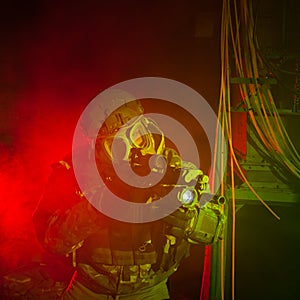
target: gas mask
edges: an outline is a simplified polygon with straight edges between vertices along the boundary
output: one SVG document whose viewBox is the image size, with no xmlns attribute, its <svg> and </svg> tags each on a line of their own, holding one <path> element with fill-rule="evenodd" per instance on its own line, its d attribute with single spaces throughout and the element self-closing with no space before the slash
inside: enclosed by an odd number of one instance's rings
<svg viewBox="0 0 300 300">
<path fill-rule="evenodd" d="M 103 145 L 107 154 L 113 162 L 117 163 L 123 161 L 132 161 L 132 163 L 143 163 L 140 161 L 153 155 L 162 155 L 165 147 L 165 140 L 162 132 L 154 121 L 141 115 L 132 119 L 125 124 L 121 126 L 119 130 L 113 135 L 106 138 Z"/>
</svg>

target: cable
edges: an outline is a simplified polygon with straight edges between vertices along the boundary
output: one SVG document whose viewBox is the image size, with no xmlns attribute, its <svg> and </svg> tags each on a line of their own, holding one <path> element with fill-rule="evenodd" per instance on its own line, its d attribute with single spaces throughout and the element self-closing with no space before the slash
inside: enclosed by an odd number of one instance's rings
<svg viewBox="0 0 300 300">
<path fill-rule="evenodd" d="M 254 84 L 248 86 L 250 93 L 250 98 L 246 89 L 245 84 L 241 85 L 240 89 L 244 96 L 243 98 L 248 108 L 254 109 L 254 113 L 253 111 L 248 112 L 251 121 L 254 125 L 259 136 L 268 151 L 272 151 L 276 160 L 283 162 L 285 166 L 288 170 L 300 179 L 299 166 L 300 159 L 298 154 L 289 138 L 283 125 L 271 95 L 270 89 L 265 87 L 257 82 L 257 78 L 259 77 L 258 64 L 262 62 L 262 59 L 258 56 L 254 42 L 255 38 L 253 35 L 254 25 L 252 9 L 252 5 L 248 8 L 246 1 L 241 1 L 241 16 L 243 16 L 242 24 L 247 30 L 247 34 L 244 35 L 243 45 L 241 48 L 240 39 L 234 38 L 233 28 L 231 31 L 231 37 L 233 49 L 236 53 L 237 65 L 237 69 L 240 76 L 249 77 L 254 79 Z M 241 49 L 243 49 L 244 55 L 244 71 L 241 72 L 242 67 L 240 62 L 242 56 Z M 235 19 L 238 19 L 237 9 L 235 4 Z M 235 41 L 239 41 L 236 46 Z M 242 21 L 237 21 L 235 22 L 239 23 Z M 238 32 L 235 36 L 239 36 Z M 245 70 L 245 75 L 243 74 Z"/>
<path fill-rule="evenodd" d="M 235 192 L 234 165 L 235 165 L 243 180 L 250 190 L 256 197 L 276 219 L 280 220 L 280 218 L 255 191 L 242 170 L 234 151 L 232 141 L 230 87 L 230 72 L 236 71 L 237 75 L 243 78 L 253 78 L 254 84 L 239 84 L 240 93 L 248 111 L 248 116 L 263 149 L 262 151 L 268 154 L 272 153 L 273 160 L 277 162 L 280 167 L 285 166 L 289 168 L 292 172 L 297 173 L 297 169 L 296 164 L 289 164 L 289 157 L 297 158 L 297 153 L 289 139 L 280 145 L 281 140 L 287 135 L 275 106 L 273 100 L 269 95 L 269 89 L 265 90 L 258 81 L 259 75 L 259 66 L 262 60 L 257 57 L 254 42 L 257 38 L 254 34 L 254 25 L 252 7 L 248 8 L 247 1 L 243 0 L 240 1 L 240 13 L 238 10 L 237 1 L 233 0 L 233 18 L 231 15 L 231 9 L 230 0 L 224 0 L 222 10 L 221 33 L 221 74 L 220 99 L 218 113 L 218 118 L 222 123 L 222 128 L 226 133 L 228 138 L 230 165 L 231 188 L 232 192 L 231 199 L 232 218 L 231 235 L 231 271 L 232 275 L 231 282 L 231 299 L 235 300 L 235 205 Z M 221 248 L 221 296 L 224 300 L 224 244 Z M 233 54 L 235 70 L 230 70 L 229 51 L 229 40 Z M 271 104 L 267 102 L 271 100 Z M 217 167 L 214 166 L 216 172 Z"/>
</svg>

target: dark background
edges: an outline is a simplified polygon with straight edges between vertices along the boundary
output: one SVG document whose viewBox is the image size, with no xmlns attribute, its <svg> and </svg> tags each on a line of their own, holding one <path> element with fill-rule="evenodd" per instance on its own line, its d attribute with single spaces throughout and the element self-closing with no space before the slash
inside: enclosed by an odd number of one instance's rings
<svg viewBox="0 0 300 300">
<path fill-rule="evenodd" d="M 148 76 L 166 77 L 184 83 L 198 91 L 216 110 L 218 101 L 219 85 L 219 45 L 220 1 L 98 1 L 89 0 L 85 1 L 9 1 L 0 3 L 0 188 L 1 192 L 0 217 L 0 272 L 3 274 L 34 261 L 43 260 L 45 254 L 37 242 L 31 220 L 31 216 L 43 191 L 44 185 L 51 170 L 50 164 L 61 159 L 71 148 L 72 137 L 76 123 L 83 109 L 102 90 L 122 81 L 137 77 Z M 193 260 L 188 260 L 180 273 L 192 277 L 186 283 L 194 288 L 189 289 L 180 276 L 172 285 L 173 291 L 179 289 L 178 296 L 198 298 L 200 286 L 203 260 L 203 248 L 197 247 L 192 250 Z M 185 296 L 191 292 L 194 296 Z"/>
</svg>

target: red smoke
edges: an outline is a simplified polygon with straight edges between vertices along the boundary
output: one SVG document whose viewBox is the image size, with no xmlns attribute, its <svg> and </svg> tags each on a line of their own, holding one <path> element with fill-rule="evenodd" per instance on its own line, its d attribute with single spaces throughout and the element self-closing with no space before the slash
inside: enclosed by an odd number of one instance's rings
<svg viewBox="0 0 300 300">
<path fill-rule="evenodd" d="M 61 158 L 70 151 L 73 132 L 78 118 L 85 105 L 102 89 L 120 80 L 120 74 L 128 60 L 123 60 L 125 49 L 120 57 L 119 50 L 108 45 L 103 36 L 106 26 L 97 22 L 99 17 L 94 10 L 102 8 L 91 2 L 96 7 L 84 7 L 63 5 L 46 7 L 35 3 L 38 15 L 32 14 L 33 20 L 22 19 L 25 23 L 9 22 L 8 33 L 3 34 L 8 43 L 4 49 L 1 77 L 1 130 L 0 189 L 1 193 L 0 214 L 0 269 L 3 273 L 40 256 L 41 250 L 36 240 L 31 220 L 32 213 L 37 204 L 47 178 L 51 170 L 50 165 Z"/>
<path fill-rule="evenodd" d="M 194 11 L 193 7 L 178 1 L 155 2 L 133 1 L 130 5 L 125 1 L 117 6 L 105 1 L 89 1 L 36 1 L 28 2 L 18 9 L 19 2 L 11 1 L 1 11 L 0 30 L 2 46 L 0 68 L 0 203 L 0 272 L 4 273 L 33 259 L 38 259 L 42 252 L 36 240 L 31 220 L 32 213 L 37 204 L 47 178 L 51 170 L 50 165 L 61 158 L 70 151 L 73 133 L 77 120 L 85 106 L 102 90 L 114 84 L 127 79 L 144 76 L 160 76 L 181 80 L 180 68 L 188 68 L 181 73 L 184 78 L 190 73 L 190 67 L 178 62 L 179 58 L 192 56 L 188 48 L 189 39 L 193 35 L 191 22 Z"/>
</svg>

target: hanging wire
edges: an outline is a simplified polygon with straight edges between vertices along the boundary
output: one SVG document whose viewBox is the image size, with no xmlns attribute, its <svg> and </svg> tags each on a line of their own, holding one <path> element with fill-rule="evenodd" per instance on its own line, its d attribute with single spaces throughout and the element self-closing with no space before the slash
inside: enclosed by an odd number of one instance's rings
<svg viewBox="0 0 300 300">
<path fill-rule="evenodd" d="M 298 168 L 299 164 L 299 155 L 289 138 L 275 105 L 270 89 L 259 82 L 259 69 L 263 61 L 258 55 L 255 46 L 256 37 L 254 33 L 255 23 L 253 18 L 252 1 L 241 0 L 238 7 L 236 0 L 232 1 L 232 9 L 230 0 L 224 0 L 222 8 L 221 33 L 221 74 L 220 97 L 218 113 L 218 117 L 221 122 L 223 130 L 227 136 L 229 148 L 231 188 L 232 227 L 231 228 L 231 299 L 235 300 L 235 229 L 236 225 L 235 216 L 235 188 L 234 165 L 241 176 L 241 177 L 250 190 L 256 197 L 276 219 L 280 220 L 280 218 L 258 194 L 247 179 L 234 152 L 232 140 L 232 131 L 230 91 L 230 67 L 229 50 L 233 52 L 234 65 L 237 76 L 243 78 L 251 78 L 254 82 L 250 84 L 239 84 L 239 90 L 248 114 L 250 121 L 261 144 L 264 148 L 265 152 L 278 162 L 278 165 L 287 167 L 294 174 L 299 175 Z M 224 299 L 224 243 L 221 247 L 221 298 Z M 224 194 L 224 184 L 221 184 L 221 190 Z M 229 41 L 231 48 L 229 49 Z"/>
<path fill-rule="evenodd" d="M 240 84 L 239 86 L 243 101 L 246 105 L 251 122 L 255 130 L 266 150 L 274 156 L 274 160 L 278 162 L 280 166 L 282 162 L 288 171 L 300 178 L 299 168 L 300 164 L 300 160 L 299 155 L 289 137 L 286 131 L 276 107 L 274 100 L 269 87 L 258 82 L 259 75 L 259 64 L 261 65 L 263 61 L 256 50 L 255 43 L 253 15 L 251 1 L 240 1 L 240 15 L 238 12 L 236 1 L 234 1 L 234 12 L 235 28 L 229 19 L 232 45 L 237 75 L 243 78 L 251 78 L 254 84 Z M 236 31 L 241 27 L 247 32 L 240 32 Z M 240 21 L 239 15 L 242 16 Z M 243 39 L 239 38 L 241 35 Z"/>
<path fill-rule="evenodd" d="M 255 23 L 253 15 L 253 1 L 242 0 L 238 1 L 234 0 L 224 0 L 222 7 L 221 34 L 221 74 L 220 97 L 218 113 L 218 118 L 221 122 L 223 131 L 227 136 L 229 148 L 231 188 L 232 227 L 231 228 L 231 268 L 232 272 L 231 293 L 232 300 L 236 299 L 235 298 L 235 184 L 234 169 L 236 168 L 244 182 L 255 196 L 276 219 L 280 220 L 280 218 L 258 194 L 247 179 L 234 152 L 232 140 L 232 131 L 230 91 L 230 73 L 234 71 L 239 78 L 251 78 L 250 83 L 240 83 L 238 87 L 240 92 L 241 98 L 248 114 L 251 127 L 260 145 L 260 153 L 265 153 L 268 158 L 277 165 L 277 172 L 283 176 L 285 169 L 300 179 L 300 156 L 289 137 L 276 106 L 270 87 L 259 80 L 260 76 L 260 70 L 264 70 L 265 66 L 265 58 L 261 56 L 258 47 L 257 38 L 255 32 Z M 222 243 L 220 252 L 221 258 L 220 274 L 221 278 L 221 298 L 224 299 L 224 264 L 225 258 L 224 243 Z M 221 157 L 220 165 L 214 165 L 214 171 L 223 173 L 225 167 L 224 162 Z M 232 51 L 234 63 L 230 64 L 229 52 Z M 221 187 L 221 194 L 226 193 L 223 181 Z M 221 144 L 221 153 L 226 142 L 222 139 Z M 230 65 L 234 65 L 234 70 L 230 70 Z M 220 152 L 215 149 L 215 154 Z M 217 140 L 220 135 L 217 133 Z M 214 161 L 217 161 L 216 155 Z"/>
<path fill-rule="evenodd" d="M 234 32 L 234 27 L 232 23 L 232 19 L 230 13 L 230 1 L 226 0 L 228 9 L 226 13 L 228 16 L 227 20 L 229 25 L 231 41 L 234 55 L 235 63 L 238 75 L 243 78 L 245 77 L 258 78 L 251 71 L 249 74 L 249 68 L 258 70 L 252 67 L 247 59 L 247 55 L 243 55 L 242 48 L 247 54 L 247 47 L 241 47 L 241 39 L 238 37 L 243 36 L 252 37 L 252 30 L 246 35 L 240 32 L 241 22 L 238 11 L 236 0 L 233 1 L 235 26 L 236 32 Z M 242 97 L 247 105 L 250 119 L 263 143 L 268 149 L 277 149 L 278 145 L 274 143 L 269 143 L 267 142 L 277 135 L 273 133 L 268 133 L 267 130 L 261 130 L 252 109 L 258 105 L 259 97 L 253 97 L 252 102 L 250 102 L 250 97 L 248 97 L 248 88 L 255 94 L 254 84 L 240 84 L 239 86 Z M 224 115 L 228 121 L 226 122 L 229 145 L 229 149 L 232 154 L 233 161 L 234 161 L 241 176 L 252 192 L 254 192 L 258 199 L 270 212 L 279 219 L 279 218 L 257 194 L 248 181 L 242 170 L 234 152 L 232 141 L 231 117 L 230 110 L 231 110 L 230 97 L 228 97 L 227 104 L 223 105 L 224 109 Z M 245 17 L 242 24 L 244 29 L 251 27 L 251 22 L 249 13 L 246 0 L 242 0 L 239 2 L 241 5 L 241 15 Z M 228 51 L 229 53 L 228 44 L 222 41 L 221 46 L 227 54 L 227 61 L 223 60 L 221 64 L 229 64 Z M 230 75 L 228 71 L 225 77 L 226 84 L 228 85 L 228 89 L 230 89 Z M 268 122 L 264 121 L 264 129 L 268 128 Z M 259 117 L 262 118 L 261 108 L 260 106 L 259 112 L 261 113 Z M 224 84 L 223 82 L 220 89 L 224 89 Z M 225 23 L 222 27 L 226 27 Z M 258 84 L 256 81 L 256 87 Z M 224 96 L 224 93 L 220 94 Z M 254 25 L 252 21 L 252 26 Z M 229 71 L 229 66 L 227 68 Z"/>
<path fill-rule="evenodd" d="M 240 49 L 244 49 L 245 65 L 245 71 L 246 77 L 250 77 L 254 80 L 254 84 L 249 86 L 251 97 L 246 97 L 245 100 L 250 107 L 254 107 L 255 116 L 253 112 L 252 113 L 251 120 L 257 132 L 262 137 L 263 135 L 263 143 L 267 150 L 271 152 L 274 157 L 274 160 L 284 164 L 287 170 L 293 175 L 300 178 L 300 159 L 299 154 L 296 150 L 287 133 L 284 126 L 275 104 L 270 88 L 264 84 L 260 84 L 256 79 L 260 77 L 259 70 L 259 64 L 261 69 L 263 68 L 263 60 L 256 48 L 254 33 L 254 21 L 251 1 L 242 0 L 240 3 L 241 10 L 245 13 L 240 14 L 245 17 L 244 23 L 248 33 L 244 35 L 244 44 L 237 45 Z"/>
</svg>

